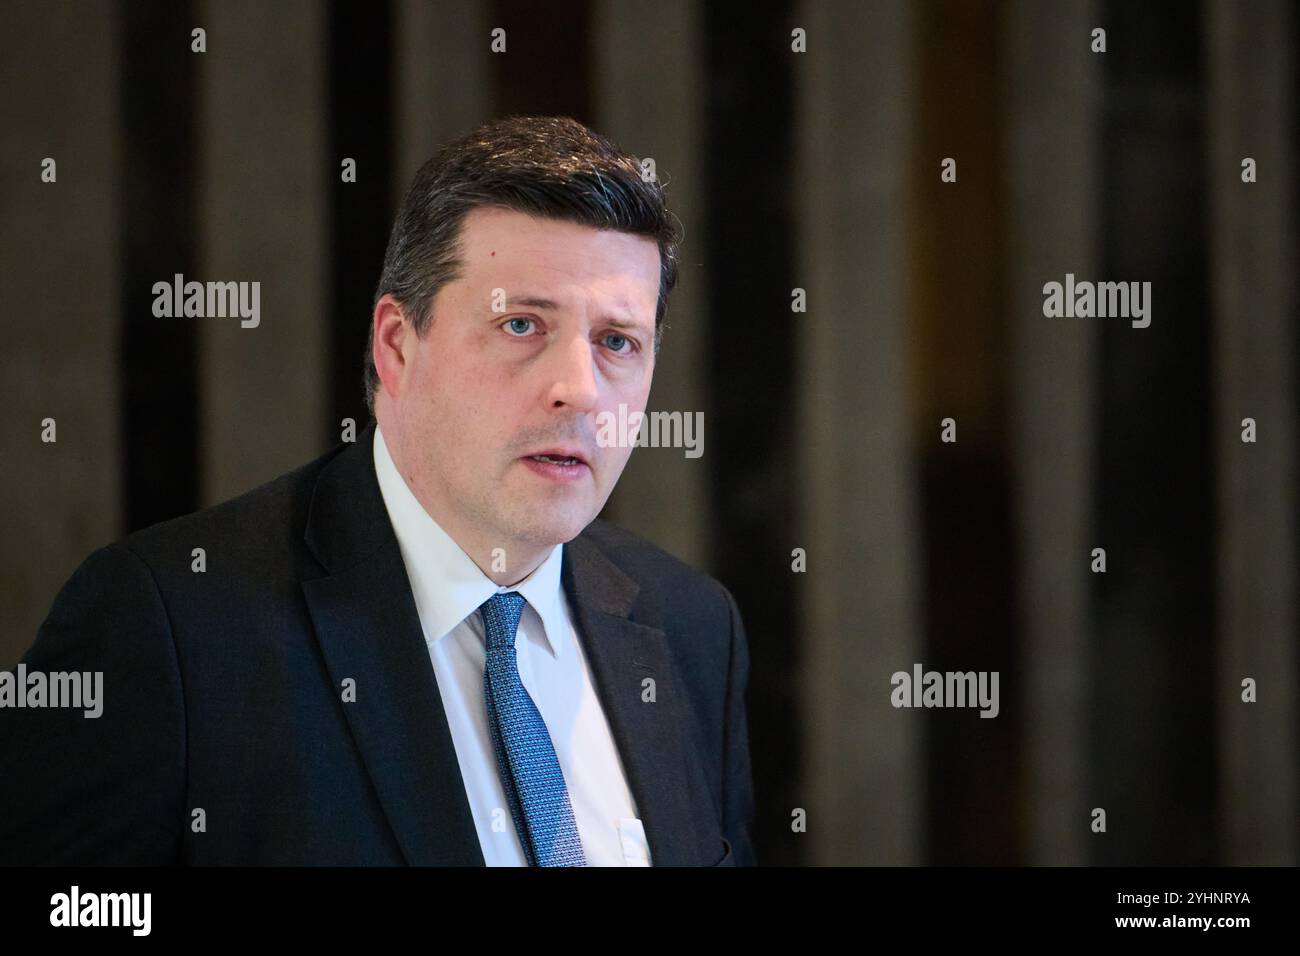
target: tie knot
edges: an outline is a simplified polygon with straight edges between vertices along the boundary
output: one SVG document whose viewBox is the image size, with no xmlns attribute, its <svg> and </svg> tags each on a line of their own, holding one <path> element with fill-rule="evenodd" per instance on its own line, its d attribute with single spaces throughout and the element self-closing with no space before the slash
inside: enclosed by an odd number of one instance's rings
<svg viewBox="0 0 1300 956">
<path fill-rule="evenodd" d="M 513 646 L 517 629 L 526 601 L 520 593 L 514 591 L 495 594 L 480 606 L 489 648 L 508 646 Z"/>
</svg>

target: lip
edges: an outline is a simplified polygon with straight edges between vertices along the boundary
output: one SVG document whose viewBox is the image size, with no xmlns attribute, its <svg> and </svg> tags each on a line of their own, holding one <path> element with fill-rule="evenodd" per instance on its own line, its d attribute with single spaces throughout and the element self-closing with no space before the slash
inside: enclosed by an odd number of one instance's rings
<svg viewBox="0 0 1300 956">
<path fill-rule="evenodd" d="M 590 466 L 589 460 L 586 454 L 577 446 L 562 446 L 550 446 L 527 453 L 523 458 L 529 458 L 533 456 L 544 455 L 557 458 L 575 458 L 584 465 Z"/>
<path fill-rule="evenodd" d="M 530 456 L 524 456 L 518 460 L 536 474 L 544 478 L 560 483 L 569 484 L 583 479 L 590 474 L 590 468 L 586 461 L 580 459 L 577 464 L 567 466 L 556 464 L 536 461 Z M 539 452 L 535 454 L 550 454 L 558 456 L 559 452 Z M 580 457 L 570 453 L 569 457 Z"/>
</svg>

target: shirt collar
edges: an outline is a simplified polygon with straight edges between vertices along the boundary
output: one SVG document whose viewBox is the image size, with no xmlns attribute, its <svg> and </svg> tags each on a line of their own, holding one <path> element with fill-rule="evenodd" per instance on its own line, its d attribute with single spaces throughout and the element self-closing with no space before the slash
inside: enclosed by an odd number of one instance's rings
<svg viewBox="0 0 1300 956">
<path fill-rule="evenodd" d="M 423 508 L 394 464 L 377 424 L 373 444 L 373 457 L 378 484 L 402 554 L 427 641 L 434 644 L 472 614 L 495 593 L 519 592 L 542 621 L 544 640 L 553 657 L 559 658 L 565 651 L 567 631 L 561 577 L 563 544 L 556 545 L 544 561 L 524 580 L 510 587 L 497 586 Z"/>
</svg>

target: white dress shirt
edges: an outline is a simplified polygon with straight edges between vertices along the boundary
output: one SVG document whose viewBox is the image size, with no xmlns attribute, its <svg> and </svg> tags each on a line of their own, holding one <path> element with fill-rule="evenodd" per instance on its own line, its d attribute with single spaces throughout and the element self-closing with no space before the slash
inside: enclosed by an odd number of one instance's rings
<svg viewBox="0 0 1300 956">
<path fill-rule="evenodd" d="M 547 727 L 562 770 L 588 866 L 651 866 L 648 845 L 613 737 L 598 698 L 561 581 L 562 543 L 526 579 L 511 587 L 498 587 L 430 516 L 407 486 L 376 427 L 373 448 L 377 479 L 404 560 L 485 862 L 490 866 L 524 866 L 528 864 L 504 793 L 489 729 L 484 695 L 485 635 L 479 606 L 497 592 L 518 591 L 526 600 L 515 642 L 520 677 Z"/>
</svg>

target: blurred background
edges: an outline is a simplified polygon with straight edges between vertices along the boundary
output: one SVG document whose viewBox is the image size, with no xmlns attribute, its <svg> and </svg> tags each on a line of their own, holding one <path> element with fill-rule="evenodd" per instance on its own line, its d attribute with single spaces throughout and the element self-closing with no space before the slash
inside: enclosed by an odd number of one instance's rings
<svg viewBox="0 0 1300 956">
<path fill-rule="evenodd" d="M 763 864 L 1296 864 L 1298 813 L 1296 167 L 1300 9 L 1285 0 L 1178 2 L 785 2 L 712 6 L 683 0 L 292 2 L 170 0 L 87 3 L 6 1 L 0 9 L 0 360 L 6 400 L 1 405 L 0 666 L 11 667 L 30 643 L 60 586 L 89 552 L 135 529 L 227 499 L 311 459 L 338 443 L 344 418 L 363 424 L 362 352 L 391 217 L 414 171 L 441 141 L 512 113 L 569 114 L 654 162 L 685 232 L 681 284 L 671 303 L 650 408 L 705 413 L 704 456 L 639 448 L 605 514 L 718 577 L 738 597 L 751 642 L 750 728 L 757 798 L 756 849 Z M 1000 713 L 892 708 L 890 674 L 924 668 L 1000 672 Z M 152 284 L 185 278 L 261 281 L 261 321 L 154 318 Z M 1077 279 L 1152 282 L 1152 323 L 1043 317 L 1043 284 Z M 40 441 L 42 419 L 56 419 L 58 443 Z M 942 159 L 956 159 L 957 182 L 940 181 Z M 941 419 L 955 419 L 957 442 L 941 442 Z M 56 159 L 57 182 L 41 182 L 43 158 Z M 193 28 L 206 30 L 206 53 L 191 52 Z M 1257 681 L 1257 702 L 1241 701 L 1243 679 Z M 1096 547 L 1106 548 L 1106 573 L 1090 571 Z M 1241 181 L 1244 158 L 1257 161 L 1257 182 Z M 1093 808 L 1106 810 L 1106 833 L 1092 832 Z"/>
</svg>

